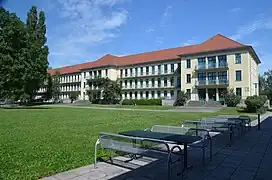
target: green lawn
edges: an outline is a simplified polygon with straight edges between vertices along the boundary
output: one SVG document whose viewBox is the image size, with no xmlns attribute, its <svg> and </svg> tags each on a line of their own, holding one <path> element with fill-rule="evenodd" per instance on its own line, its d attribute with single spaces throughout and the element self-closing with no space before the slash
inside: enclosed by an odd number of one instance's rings
<svg viewBox="0 0 272 180">
<path fill-rule="evenodd" d="M 187 119 L 198 119 L 204 116 L 219 114 L 221 112 L 213 113 L 190 113 L 148 112 L 128 111 L 115 111 L 84 109 L 60 108 L 47 109 L 0 109 L 0 179 L 35 179 L 89 164 L 93 162 L 94 144 L 100 131 L 111 132 L 115 133 L 126 130 L 150 128 L 153 124 L 180 125 L 181 121 Z M 234 109 L 222 110 L 223 114 L 232 114 L 237 112 Z"/>
</svg>

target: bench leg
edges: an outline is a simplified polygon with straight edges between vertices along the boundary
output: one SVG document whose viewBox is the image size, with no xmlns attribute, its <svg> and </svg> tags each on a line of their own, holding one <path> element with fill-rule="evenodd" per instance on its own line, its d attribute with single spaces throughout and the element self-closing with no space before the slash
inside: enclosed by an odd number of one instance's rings
<svg viewBox="0 0 272 180">
<path fill-rule="evenodd" d="M 100 145 L 100 140 L 98 139 L 95 144 L 95 152 L 94 157 L 95 155 L 94 160 L 94 168 L 97 168 L 97 147 L 99 143 Z"/>
</svg>

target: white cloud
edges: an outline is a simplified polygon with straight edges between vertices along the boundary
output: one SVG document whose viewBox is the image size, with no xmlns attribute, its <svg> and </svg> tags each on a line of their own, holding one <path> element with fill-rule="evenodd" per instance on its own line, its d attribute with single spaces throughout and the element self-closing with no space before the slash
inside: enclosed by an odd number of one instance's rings
<svg viewBox="0 0 272 180">
<path fill-rule="evenodd" d="M 57 26 L 54 30 L 55 41 L 51 39 L 50 50 L 50 56 L 53 59 L 64 59 L 66 58 L 75 60 L 69 60 L 73 63 L 78 63 L 76 59 L 83 58 L 93 57 L 94 52 L 92 52 L 92 47 L 96 46 L 102 43 L 108 42 L 114 38 L 118 37 L 118 29 L 125 24 L 128 18 L 128 12 L 124 9 L 118 9 L 113 7 L 124 2 L 124 0 L 60 0 L 54 1 L 52 0 L 53 10 L 58 12 L 58 15 L 62 23 Z"/>
<path fill-rule="evenodd" d="M 155 30 L 152 28 L 148 28 L 146 31 L 146 33 L 154 32 Z"/>
<path fill-rule="evenodd" d="M 159 45 L 164 43 L 164 38 L 162 37 L 156 37 L 155 41 L 157 45 L 158 44 Z"/>
<path fill-rule="evenodd" d="M 255 20 L 247 24 L 240 26 L 237 30 L 230 38 L 235 40 L 239 40 L 244 38 L 244 37 L 253 33 L 258 30 L 263 29 L 272 29 L 272 18 L 266 18 L 262 17 L 260 18 Z"/>
<path fill-rule="evenodd" d="M 187 46 L 191 45 L 196 44 L 196 39 L 197 38 L 193 37 L 192 38 L 183 43 L 182 42 L 182 46 Z"/>
<path fill-rule="evenodd" d="M 172 8 L 172 5 L 168 5 L 166 6 L 161 18 L 160 26 L 162 27 L 166 27 L 166 24 L 169 18 L 169 16 L 170 18 L 172 14 L 170 13 Z"/>
<path fill-rule="evenodd" d="M 241 8 L 237 7 L 238 8 L 233 8 L 228 11 L 231 13 L 235 13 L 241 11 Z"/>
</svg>

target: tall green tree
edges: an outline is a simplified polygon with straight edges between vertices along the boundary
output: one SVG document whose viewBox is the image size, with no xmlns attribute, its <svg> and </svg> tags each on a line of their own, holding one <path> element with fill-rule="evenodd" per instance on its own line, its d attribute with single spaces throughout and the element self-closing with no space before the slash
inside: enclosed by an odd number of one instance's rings
<svg viewBox="0 0 272 180">
<path fill-rule="evenodd" d="M 45 85 L 46 83 L 45 88 L 46 86 L 45 99 L 47 100 L 51 99 L 53 95 L 53 79 L 50 73 L 47 74 L 47 79 Z"/>
<path fill-rule="evenodd" d="M 95 86 L 93 87 L 98 87 L 98 89 L 90 89 L 88 92 L 89 97 L 90 101 L 95 102 L 102 102 L 106 104 L 111 104 L 116 103 L 116 101 L 120 99 L 121 95 L 121 88 L 120 84 L 116 81 L 113 81 L 108 78 L 103 78 L 97 77 L 93 79 L 89 79 L 87 82 L 89 86 L 90 87 Z M 101 98 L 102 96 L 102 100 Z"/>
<path fill-rule="evenodd" d="M 48 52 L 48 47 L 46 44 L 46 34 L 45 15 L 43 11 L 41 11 L 38 18 L 38 14 L 37 9 L 34 5 L 27 14 L 27 18 L 26 23 L 27 34 L 28 50 L 29 58 L 27 63 L 30 68 L 27 68 L 25 73 L 23 77 L 25 83 L 24 86 L 24 98 L 27 98 L 29 100 L 33 99 L 39 89 L 46 79 L 47 75 L 48 63 L 48 59 L 47 59 L 49 51 Z"/>
<path fill-rule="evenodd" d="M 60 91 L 60 72 L 58 71 L 57 70 L 53 76 L 52 74 L 52 97 L 55 99 L 59 99 Z"/>
<path fill-rule="evenodd" d="M 8 98 L 16 100 L 20 99 L 24 94 L 24 86 L 25 82 L 24 79 L 26 72 L 27 74 L 27 69 L 31 68 L 27 62 L 29 57 L 28 49 L 27 36 L 27 32 L 24 23 L 17 17 L 15 13 L 11 13 L 4 9 L 5 8 L 0 8 L 0 96 L 3 98 Z"/>
</svg>

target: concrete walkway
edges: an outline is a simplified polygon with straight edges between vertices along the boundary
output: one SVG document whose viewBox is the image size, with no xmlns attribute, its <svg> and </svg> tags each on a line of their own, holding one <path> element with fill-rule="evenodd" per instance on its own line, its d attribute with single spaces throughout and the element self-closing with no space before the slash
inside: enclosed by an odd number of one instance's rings
<svg viewBox="0 0 272 180">
<path fill-rule="evenodd" d="M 88 109 L 105 110 L 111 110 L 128 111 L 141 111 L 158 112 L 215 112 L 220 110 L 222 108 L 218 107 L 192 107 L 180 108 L 176 108 L 164 110 L 157 109 L 159 110 L 145 109 L 123 108 L 105 107 L 84 106 L 79 106 L 71 104 L 53 104 L 51 105 L 43 105 L 41 106 L 48 107 L 64 107 L 84 109 Z"/>
<path fill-rule="evenodd" d="M 271 180 L 270 170 L 271 172 L 272 154 L 272 113 L 266 113 L 261 119 L 261 129 L 259 132 L 256 127 L 254 127 L 242 136 L 236 137 L 232 146 L 227 146 L 226 143 L 229 138 L 223 135 L 218 135 L 213 137 L 213 161 L 206 161 L 206 165 L 202 167 L 201 158 L 201 152 L 195 149 L 189 150 L 189 164 L 193 165 L 193 169 L 184 174 L 184 180 L 223 180 L 227 179 L 236 180 Z M 50 177 L 42 178 L 42 180 L 104 180 L 108 179 L 117 180 L 163 180 L 167 179 L 166 162 L 167 156 L 164 154 L 160 154 L 155 158 L 148 158 L 146 157 L 131 161 L 128 163 L 124 163 L 121 161 L 128 157 L 116 157 L 114 160 L 115 165 L 104 162 L 99 162 L 97 170 L 91 165 L 90 165 L 54 175 Z M 181 179 L 181 176 L 176 175 L 181 166 L 177 163 L 172 170 L 173 177 L 170 179 Z M 251 123 L 256 126 L 256 121 Z"/>
</svg>

